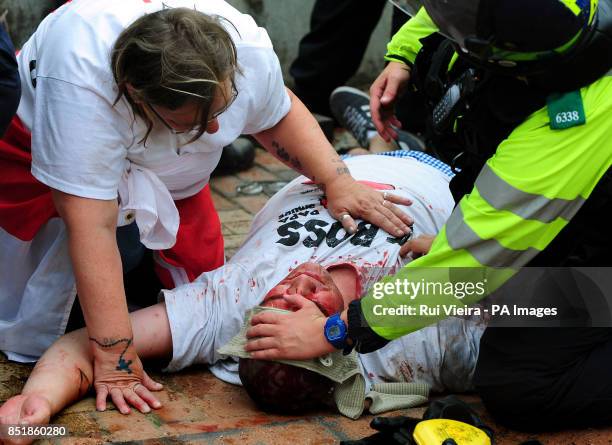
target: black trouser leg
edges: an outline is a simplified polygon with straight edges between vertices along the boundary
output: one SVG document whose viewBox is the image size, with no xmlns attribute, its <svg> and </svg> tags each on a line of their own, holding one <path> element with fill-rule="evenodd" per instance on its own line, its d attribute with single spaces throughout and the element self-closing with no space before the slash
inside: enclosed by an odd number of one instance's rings
<svg viewBox="0 0 612 445">
<path fill-rule="evenodd" d="M 533 431 L 612 424 L 612 328 L 488 328 L 481 339 L 481 347 L 475 377 L 475 385 L 487 409 L 502 423 L 513 428 Z"/>
<path fill-rule="evenodd" d="M 312 11 L 310 32 L 300 40 L 298 56 L 289 69 L 295 83 L 295 92 L 311 111 L 329 115 L 328 97 L 336 87 L 343 85 L 358 69 L 368 44 L 372 32 L 376 26 L 386 4 L 386 0 L 317 0 Z"/>
</svg>

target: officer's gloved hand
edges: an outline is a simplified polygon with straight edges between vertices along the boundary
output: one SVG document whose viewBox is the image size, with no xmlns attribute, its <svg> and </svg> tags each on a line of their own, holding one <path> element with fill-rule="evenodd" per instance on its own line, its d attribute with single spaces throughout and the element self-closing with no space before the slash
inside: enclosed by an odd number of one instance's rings
<svg viewBox="0 0 612 445">
<path fill-rule="evenodd" d="M 375 417 L 371 422 L 370 426 L 379 432 L 365 438 L 353 441 L 342 441 L 340 445 L 411 445 L 415 443 L 412 439 L 413 430 L 420 419 L 414 419 L 403 416 L 396 416 L 392 417 Z"/>
</svg>

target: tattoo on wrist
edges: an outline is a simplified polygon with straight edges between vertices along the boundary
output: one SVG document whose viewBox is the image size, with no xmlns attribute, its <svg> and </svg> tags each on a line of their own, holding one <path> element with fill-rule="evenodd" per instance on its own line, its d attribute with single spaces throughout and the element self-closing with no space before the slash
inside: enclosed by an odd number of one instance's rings
<svg viewBox="0 0 612 445">
<path fill-rule="evenodd" d="M 122 338 L 117 340 L 113 338 L 108 338 L 106 337 L 101 340 L 96 339 L 96 338 L 91 337 L 88 339 L 99 345 L 100 347 L 105 348 L 109 348 L 121 343 L 127 343 L 129 347 L 130 343 L 131 345 L 132 339 L 124 338 Z"/>
<path fill-rule="evenodd" d="M 350 172 L 343 160 L 337 157 L 336 158 L 332 158 L 331 162 L 334 164 L 340 164 L 340 166 L 336 167 L 336 172 L 338 176 L 348 174 L 350 175 Z"/>
<path fill-rule="evenodd" d="M 289 164 L 296 170 L 300 172 L 303 172 L 301 163 L 297 157 L 291 157 L 291 156 L 284 147 L 283 147 L 276 141 L 272 141 L 272 145 L 275 149 L 276 154 L 280 159 Z"/>
<path fill-rule="evenodd" d="M 125 343 L 125 347 L 121 353 L 119 357 L 116 369 L 118 371 L 124 371 L 130 374 L 133 372 L 130 366 L 132 364 L 132 360 L 125 361 L 124 355 L 133 342 L 133 338 L 124 338 L 116 340 L 111 338 L 105 338 L 100 341 L 90 336 L 89 339 L 98 345 L 103 348 L 110 348 L 119 344 Z"/>
</svg>

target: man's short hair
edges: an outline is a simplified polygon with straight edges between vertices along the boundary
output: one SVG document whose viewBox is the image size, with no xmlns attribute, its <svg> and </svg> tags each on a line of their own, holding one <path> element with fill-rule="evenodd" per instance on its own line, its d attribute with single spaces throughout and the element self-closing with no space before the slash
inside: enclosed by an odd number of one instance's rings
<svg viewBox="0 0 612 445">
<path fill-rule="evenodd" d="M 308 370 L 277 362 L 247 359 L 239 359 L 239 377 L 246 391 L 253 401 L 263 410 L 268 412 L 297 414 L 319 408 L 330 400 L 334 389 L 334 382 L 327 378 Z"/>
</svg>

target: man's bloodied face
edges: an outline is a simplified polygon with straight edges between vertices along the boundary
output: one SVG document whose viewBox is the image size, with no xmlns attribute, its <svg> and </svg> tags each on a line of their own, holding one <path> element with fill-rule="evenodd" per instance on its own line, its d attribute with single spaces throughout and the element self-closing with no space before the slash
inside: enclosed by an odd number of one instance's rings
<svg viewBox="0 0 612 445">
<path fill-rule="evenodd" d="M 262 306 L 278 308 L 288 310 L 294 310 L 284 296 L 298 294 L 314 302 L 324 314 L 328 316 L 343 310 L 344 306 L 342 295 L 336 286 L 330 274 L 326 269 L 319 265 L 314 263 L 303 263 L 291 272 L 280 282 L 265 295 Z"/>
<path fill-rule="evenodd" d="M 239 359 L 239 375 L 244 387 L 252 399 L 264 410 L 285 413 L 296 413 L 319 407 L 328 402 L 334 386 L 332 381 L 311 371 L 276 362 L 245 359 Z M 329 272 L 319 265 L 312 263 L 304 263 L 296 268 L 265 295 L 262 306 L 273 307 L 288 310 L 295 310 L 284 297 L 288 295 L 299 294 L 315 303 L 324 314 L 329 316 L 344 309 L 343 299 Z"/>
</svg>

